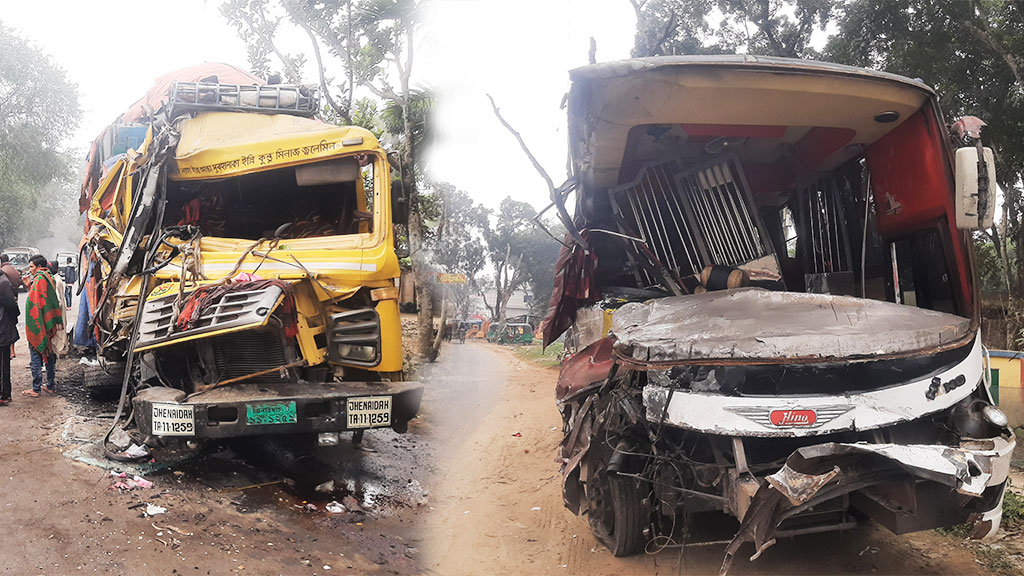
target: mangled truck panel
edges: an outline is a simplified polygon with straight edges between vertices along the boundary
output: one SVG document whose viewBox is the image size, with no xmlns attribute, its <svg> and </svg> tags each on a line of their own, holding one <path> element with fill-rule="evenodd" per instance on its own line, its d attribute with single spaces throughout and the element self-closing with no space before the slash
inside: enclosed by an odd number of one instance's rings
<svg viewBox="0 0 1024 576">
<path fill-rule="evenodd" d="M 314 433 L 333 443 L 338 432 L 390 427 L 402 431 L 418 410 L 422 386 L 402 380 L 402 350 L 395 281 L 399 274 L 392 227 L 389 165 L 386 154 L 372 134 L 362 128 L 333 126 L 313 118 L 319 107 L 314 91 L 296 86 L 268 85 L 230 66 L 208 64 L 169 75 L 121 121 L 141 123 L 147 133 L 139 146 L 92 162 L 82 195 L 88 218 L 82 251 L 89 325 L 109 380 L 130 384 L 136 426 L 154 444 L 160 438 L 216 438 L 265 434 Z M 102 137 L 92 155 L 105 156 Z"/>
<path fill-rule="evenodd" d="M 988 394 L 986 352 L 982 345 L 969 229 L 989 224 L 994 201 L 992 153 L 982 146 L 977 119 L 945 125 L 932 90 L 920 82 L 893 75 L 823 63 L 743 56 L 653 58 L 594 65 L 573 71 L 568 103 L 573 176 L 552 198 L 571 230 L 559 260 L 544 335 L 547 344 L 565 332 L 566 344 L 577 353 L 563 364 L 556 392 L 566 432 L 561 447 L 565 505 L 587 516 L 596 537 L 617 555 L 638 553 L 653 537 L 689 534 L 694 514 L 723 511 L 740 521 L 722 571 L 746 541 L 755 544 L 754 558 L 778 537 L 851 528 L 866 515 L 898 534 L 971 521 L 977 538 L 997 531 L 1014 437 Z M 573 217 L 564 202 L 574 194 Z"/>
</svg>

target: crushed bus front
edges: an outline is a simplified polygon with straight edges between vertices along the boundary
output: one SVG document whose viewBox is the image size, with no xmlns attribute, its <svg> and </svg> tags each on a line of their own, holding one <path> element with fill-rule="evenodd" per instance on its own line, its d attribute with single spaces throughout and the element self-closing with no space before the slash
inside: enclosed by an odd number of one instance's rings
<svg viewBox="0 0 1024 576">
<path fill-rule="evenodd" d="M 897 534 L 969 522 L 977 538 L 997 531 L 1014 437 L 989 394 L 986 352 L 981 342 L 970 229 L 987 220 L 980 169 L 992 171 L 991 156 L 968 146 L 955 152 L 932 90 L 918 81 L 883 73 L 823 63 L 746 56 L 650 58 L 589 66 L 573 71 L 568 111 L 574 178 L 559 190 L 575 189 L 576 201 L 569 238 L 556 266 L 555 288 L 545 325 L 546 344 L 563 333 L 575 355 L 563 363 L 556 394 L 566 433 L 561 446 L 564 503 L 572 512 L 586 514 L 595 536 L 617 555 L 635 554 L 654 538 L 691 532 L 695 514 L 725 512 L 740 523 L 726 554 L 723 573 L 744 542 L 755 543 L 754 559 L 778 537 L 852 528 L 867 515 Z M 975 132 L 966 143 L 982 148 Z"/>
</svg>

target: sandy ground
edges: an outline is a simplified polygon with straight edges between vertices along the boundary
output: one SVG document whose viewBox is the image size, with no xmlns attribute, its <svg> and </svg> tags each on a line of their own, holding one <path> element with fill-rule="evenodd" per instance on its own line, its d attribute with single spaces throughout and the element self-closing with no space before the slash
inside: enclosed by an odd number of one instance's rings
<svg viewBox="0 0 1024 576">
<path fill-rule="evenodd" d="M 615 558 L 591 536 L 586 520 L 563 509 L 555 450 L 560 438 L 560 419 L 552 396 L 558 369 L 540 367 L 513 354 L 510 350 L 482 343 L 448 346 L 443 361 L 453 374 L 471 376 L 474 383 L 464 391 L 477 397 L 478 408 L 467 414 L 458 434 L 461 443 L 450 453 L 432 499 L 434 508 L 424 547 L 426 572 L 441 575 L 500 574 L 557 574 L 594 576 L 620 574 L 718 574 L 724 546 L 687 548 L 682 557 L 677 549 L 626 558 Z M 814 535 L 781 541 L 755 562 L 748 562 L 742 553 L 750 554 L 748 545 L 734 563 L 732 574 L 971 574 L 984 572 L 970 549 L 958 546 L 948 537 L 932 532 L 898 537 L 875 525 L 864 525 L 847 533 Z"/>
<path fill-rule="evenodd" d="M 305 496 L 287 488 L 288 481 L 268 464 L 241 460 L 228 445 L 207 456 L 168 466 L 160 457 L 143 476 L 154 483 L 152 488 L 123 492 L 114 489 L 107 470 L 72 459 L 71 454 L 90 459 L 96 435 L 108 427 L 115 402 L 89 400 L 79 386 L 80 369 L 75 360 L 61 360 L 58 367 L 58 397 L 27 398 L 19 393 L 30 386 L 27 345 L 23 339 L 17 345 L 13 404 L 0 410 L 0 524 L 3 536 L 0 540 L 0 574 L 65 574 L 88 573 L 137 575 L 160 574 L 419 574 L 419 520 L 424 514 L 427 495 L 419 480 L 423 438 L 416 423 L 402 437 L 388 430 L 366 433 L 363 450 L 348 444 L 320 451 L 337 486 L 334 493 Z M 350 494 L 368 506 L 370 513 L 326 514 L 324 504 Z M 146 518 L 140 505 L 148 503 L 166 507 L 165 513 Z M 123 466 L 98 460 L 116 470 Z"/>
</svg>

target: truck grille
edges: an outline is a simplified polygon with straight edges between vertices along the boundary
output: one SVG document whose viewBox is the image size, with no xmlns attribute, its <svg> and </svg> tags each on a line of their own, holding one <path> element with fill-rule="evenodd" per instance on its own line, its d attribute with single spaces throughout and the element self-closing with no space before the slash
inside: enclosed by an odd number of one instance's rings
<svg viewBox="0 0 1024 576">
<path fill-rule="evenodd" d="M 359 366 L 376 367 L 380 362 L 380 334 L 379 317 L 375 310 L 369 309 L 348 310 L 332 313 L 329 334 L 328 357 L 330 362 Z"/>
<path fill-rule="evenodd" d="M 272 285 L 262 289 L 246 291 L 239 291 L 226 294 L 216 302 L 212 303 L 202 311 L 200 318 L 192 329 L 178 332 L 174 331 L 175 317 L 173 306 L 177 295 L 173 294 L 145 302 L 137 345 L 137 350 L 188 336 L 225 329 L 251 325 L 261 325 L 282 297 L 283 291 L 281 287 Z"/>
<path fill-rule="evenodd" d="M 212 349 L 219 381 L 228 380 L 271 369 L 287 364 L 282 338 L 277 330 L 246 330 L 229 335 L 212 338 Z M 279 382 L 283 379 L 280 373 L 274 372 L 269 374 L 246 379 L 247 383 L 270 383 Z"/>
</svg>

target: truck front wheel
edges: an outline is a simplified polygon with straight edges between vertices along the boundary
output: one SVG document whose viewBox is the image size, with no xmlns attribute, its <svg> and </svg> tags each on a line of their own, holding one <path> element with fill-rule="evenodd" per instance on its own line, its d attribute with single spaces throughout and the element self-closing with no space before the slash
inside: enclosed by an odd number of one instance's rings
<svg viewBox="0 0 1024 576">
<path fill-rule="evenodd" d="M 633 555 L 641 551 L 644 545 L 644 531 L 649 519 L 641 483 L 638 479 L 607 472 L 607 467 L 610 455 L 610 449 L 602 448 L 599 440 L 594 439 L 588 458 L 586 493 L 588 505 L 588 520 L 592 531 L 597 540 L 606 546 L 617 557 Z"/>
<path fill-rule="evenodd" d="M 99 395 L 105 395 L 121 389 L 123 382 L 125 370 L 125 362 L 108 362 L 103 365 L 99 365 L 87 364 L 83 366 L 83 372 L 82 381 L 85 388 L 90 394 Z"/>
</svg>

